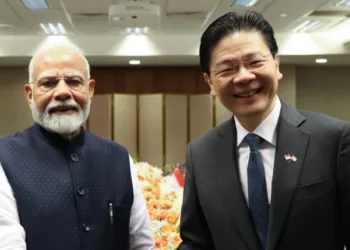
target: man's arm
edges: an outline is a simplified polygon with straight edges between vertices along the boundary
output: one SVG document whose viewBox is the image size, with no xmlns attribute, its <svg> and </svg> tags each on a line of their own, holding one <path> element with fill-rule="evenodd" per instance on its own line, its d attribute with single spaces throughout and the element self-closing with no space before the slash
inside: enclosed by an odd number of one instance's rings
<svg viewBox="0 0 350 250">
<path fill-rule="evenodd" d="M 130 250 L 151 250 L 155 249 L 155 245 L 153 236 L 151 223 L 145 200 L 139 183 L 137 172 L 132 159 L 129 155 L 130 167 L 134 193 L 134 201 L 131 210 L 130 224 L 129 228 L 130 242 Z"/>
<path fill-rule="evenodd" d="M 342 234 L 344 242 L 346 249 L 350 249 L 350 124 L 346 124 L 343 130 L 340 140 L 338 152 L 338 174 L 339 192 L 340 216 L 340 223 L 342 223 Z"/>
<path fill-rule="evenodd" d="M 16 201 L 13 194 L 12 189 L 5 174 L 0 163 L 0 250 L 26 250 L 25 236 L 25 232 L 22 226 L 20 225 Z"/>
<path fill-rule="evenodd" d="M 181 213 L 180 234 L 182 241 L 180 245 L 179 250 L 215 250 L 212 240 L 210 232 L 200 204 L 198 198 L 197 188 L 195 182 L 195 177 L 193 173 L 193 166 L 191 156 L 191 148 L 190 143 L 187 148 L 186 161 L 186 170 L 183 201 Z"/>
</svg>

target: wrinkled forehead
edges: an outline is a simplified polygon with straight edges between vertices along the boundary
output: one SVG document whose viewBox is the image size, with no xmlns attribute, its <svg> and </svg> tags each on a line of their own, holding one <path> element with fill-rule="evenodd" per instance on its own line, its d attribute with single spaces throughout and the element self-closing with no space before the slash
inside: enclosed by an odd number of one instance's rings
<svg viewBox="0 0 350 250">
<path fill-rule="evenodd" d="M 58 70 L 60 71 L 48 69 L 41 72 L 36 77 L 36 81 L 39 81 L 44 80 L 49 78 L 58 77 L 77 78 L 80 80 L 81 79 L 82 81 L 86 80 L 86 74 L 85 76 L 82 72 L 76 71 L 75 71 L 72 69 L 67 68 L 66 70 Z"/>
<path fill-rule="evenodd" d="M 33 63 L 33 79 L 35 80 L 44 76 L 46 77 L 55 76 L 59 77 L 66 76 L 80 76 L 83 78 L 87 78 L 87 65 L 82 56 L 75 52 L 70 50 L 64 49 L 57 49 L 50 51 L 44 52 L 36 56 Z"/>
</svg>

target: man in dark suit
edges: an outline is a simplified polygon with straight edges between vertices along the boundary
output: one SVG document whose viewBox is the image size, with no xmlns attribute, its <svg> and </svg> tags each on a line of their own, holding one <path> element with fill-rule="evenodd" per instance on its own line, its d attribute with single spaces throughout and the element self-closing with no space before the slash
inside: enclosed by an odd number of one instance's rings
<svg viewBox="0 0 350 250">
<path fill-rule="evenodd" d="M 200 62 L 204 77 L 211 89 L 211 95 L 217 96 L 224 106 L 233 113 L 233 118 L 188 144 L 186 166 L 187 164 L 180 232 L 182 241 L 179 250 L 201 249 L 219 250 L 343 250 L 344 246 L 350 247 L 350 127 L 348 123 L 324 115 L 303 111 L 298 111 L 284 104 L 276 94 L 279 80 L 283 77 L 279 70 L 278 48 L 272 27 L 259 13 L 248 12 L 243 14 L 229 13 L 219 18 L 210 25 L 202 36 L 200 48 Z"/>
</svg>

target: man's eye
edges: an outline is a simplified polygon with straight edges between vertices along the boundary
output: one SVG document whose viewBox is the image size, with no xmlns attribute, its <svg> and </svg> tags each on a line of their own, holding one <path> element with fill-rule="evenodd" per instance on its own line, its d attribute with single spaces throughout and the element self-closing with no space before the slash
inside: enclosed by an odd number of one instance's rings
<svg viewBox="0 0 350 250">
<path fill-rule="evenodd" d="M 66 81 L 68 82 L 67 83 L 70 85 L 77 85 L 81 84 L 81 81 L 80 81 L 76 79 L 70 79 Z"/>
<path fill-rule="evenodd" d="M 58 82 L 55 80 L 47 80 L 41 83 L 43 84 L 40 85 L 49 87 L 52 86 L 53 86 Z"/>
<path fill-rule="evenodd" d="M 226 72 L 230 70 L 228 67 L 227 69 L 223 69 L 219 71 L 221 73 Z"/>
</svg>

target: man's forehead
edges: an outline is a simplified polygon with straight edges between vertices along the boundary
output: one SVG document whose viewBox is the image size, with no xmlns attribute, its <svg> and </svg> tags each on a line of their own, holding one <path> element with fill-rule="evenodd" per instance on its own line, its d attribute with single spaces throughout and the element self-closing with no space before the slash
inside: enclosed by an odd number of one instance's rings
<svg viewBox="0 0 350 250">
<path fill-rule="evenodd" d="M 78 76 L 82 78 L 86 78 L 87 76 L 86 70 L 83 71 L 79 69 L 67 67 L 63 68 L 46 67 L 42 67 L 40 68 L 34 68 L 33 77 L 34 75 L 34 81 L 37 80 L 44 78 L 51 77 L 69 77 Z"/>
<path fill-rule="evenodd" d="M 221 39 L 219 43 L 213 48 L 212 52 L 212 56 L 221 56 L 227 54 L 237 54 L 252 53 L 254 49 L 254 51 L 259 51 L 269 47 L 265 43 L 263 38 L 260 33 L 256 32 L 238 32 L 227 35 Z"/>
<path fill-rule="evenodd" d="M 37 78 L 39 79 L 40 78 L 57 77 L 72 77 L 77 76 L 83 78 L 84 78 L 84 73 L 82 72 L 71 70 L 63 71 L 45 70 L 47 71 L 40 72 L 40 73 Z"/>
<path fill-rule="evenodd" d="M 55 50 L 51 51 L 43 52 L 36 57 L 35 64 L 41 64 L 50 66 L 51 65 L 73 65 L 82 66 L 86 63 L 85 62 L 81 56 L 75 52 L 74 51 L 64 50 Z"/>
<path fill-rule="evenodd" d="M 38 55 L 35 61 L 34 66 L 34 75 L 36 78 L 44 76 L 64 76 L 73 75 L 86 76 L 87 72 L 86 64 L 82 57 L 76 53 L 68 51 L 61 53 L 58 51 L 49 51 Z"/>
</svg>

